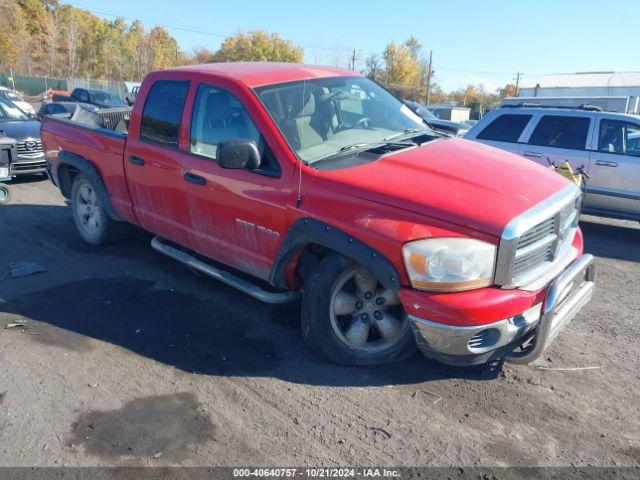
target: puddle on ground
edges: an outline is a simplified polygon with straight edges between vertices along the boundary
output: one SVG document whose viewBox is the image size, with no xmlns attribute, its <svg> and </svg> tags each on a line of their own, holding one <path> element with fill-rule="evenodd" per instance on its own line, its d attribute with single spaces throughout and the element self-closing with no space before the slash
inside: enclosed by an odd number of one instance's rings
<svg viewBox="0 0 640 480">
<path fill-rule="evenodd" d="M 192 393 L 178 393 L 174 394 L 137 399 L 127 402 L 120 409 L 105 411 L 91 411 L 83 413 L 73 425 L 69 442 L 74 445 L 82 445 L 87 453 L 106 459 L 111 459 L 124 456 L 158 458 L 179 461 L 190 453 L 196 451 L 197 445 L 214 439 L 214 426 Z"/>
</svg>

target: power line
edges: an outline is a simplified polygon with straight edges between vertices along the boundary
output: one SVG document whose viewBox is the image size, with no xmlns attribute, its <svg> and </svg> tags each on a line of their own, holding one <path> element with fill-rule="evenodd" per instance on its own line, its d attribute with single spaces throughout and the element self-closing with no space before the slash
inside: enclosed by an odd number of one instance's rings
<svg viewBox="0 0 640 480">
<path fill-rule="evenodd" d="M 100 8 L 77 2 L 68 2 L 67 4 L 78 8 L 87 10 L 98 15 L 103 15 L 116 18 L 121 18 L 133 21 L 138 20 L 144 23 L 150 23 L 170 29 L 220 38 L 225 38 L 234 35 L 232 32 L 212 31 L 202 29 L 194 28 L 164 20 L 155 19 L 147 17 L 134 17 L 124 13 Z M 346 47 L 317 44 L 298 44 L 305 48 L 315 49 L 351 51 L 352 47 Z"/>
<path fill-rule="evenodd" d="M 219 38 L 225 38 L 233 35 L 235 33 L 219 31 L 213 31 L 195 28 L 165 20 L 156 19 L 148 17 L 136 17 L 120 12 L 112 10 L 104 9 L 80 2 L 73 1 L 66 4 L 98 14 L 116 18 L 121 18 L 133 21 L 137 20 L 170 29 Z M 510 76 L 514 73 L 500 72 L 476 71 L 443 66 L 439 66 L 438 70 L 460 73 L 499 76 Z M 333 46 L 324 44 L 308 44 L 300 43 L 299 46 L 311 49 L 333 51 L 343 51 L 351 53 L 355 50 L 353 47 L 345 47 L 338 45 Z M 535 77 L 539 76 L 538 74 L 524 73 L 520 72 L 520 77 Z"/>
<path fill-rule="evenodd" d="M 514 72 L 498 72 L 478 71 L 468 70 L 449 67 L 445 67 L 439 66 L 439 70 L 451 71 L 452 72 L 465 73 L 480 74 L 484 75 L 507 76 L 512 76 Z M 538 74 L 530 73 L 526 73 L 520 72 L 520 77 L 536 77 L 540 75 Z"/>
</svg>

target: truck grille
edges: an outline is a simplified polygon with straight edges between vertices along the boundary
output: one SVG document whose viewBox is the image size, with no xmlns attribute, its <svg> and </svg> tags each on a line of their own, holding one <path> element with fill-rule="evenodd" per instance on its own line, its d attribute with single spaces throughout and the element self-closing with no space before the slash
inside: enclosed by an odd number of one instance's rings
<svg viewBox="0 0 640 480">
<path fill-rule="evenodd" d="M 501 240 L 496 271 L 496 284 L 508 287 L 516 287 L 525 285 L 543 275 L 570 252 L 579 217 L 580 203 L 580 191 L 571 185 L 558 194 L 515 219 L 507 227 Z"/>
<path fill-rule="evenodd" d="M 27 156 L 38 157 L 42 155 L 43 151 L 43 145 L 41 140 L 26 140 L 17 143 L 17 154 L 20 156 Z"/>
</svg>

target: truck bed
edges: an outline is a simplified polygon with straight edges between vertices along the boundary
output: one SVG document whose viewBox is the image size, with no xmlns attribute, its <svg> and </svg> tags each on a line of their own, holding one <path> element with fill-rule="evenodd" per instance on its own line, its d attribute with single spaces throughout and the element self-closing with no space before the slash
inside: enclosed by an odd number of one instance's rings
<svg viewBox="0 0 640 480">
<path fill-rule="evenodd" d="M 114 207 L 124 218 L 131 218 L 131 202 L 127 188 L 124 167 L 124 153 L 127 136 L 126 132 L 121 132 L 102 127 L 79 122 L 70 119 L 45 117 L 41 129 L 41 135 L 47 160 L 47 168 L 54 182 L 59 186 L 58 173 L 58 156 L 63 152 L 67 152 L 83 158 L 90 162 L 98 171 L 108 191 Z"/>
</svg>

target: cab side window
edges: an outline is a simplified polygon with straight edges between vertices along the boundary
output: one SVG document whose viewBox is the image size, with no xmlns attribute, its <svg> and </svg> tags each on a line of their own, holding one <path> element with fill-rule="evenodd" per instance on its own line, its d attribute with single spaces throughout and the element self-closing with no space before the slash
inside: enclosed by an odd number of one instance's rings
<svg viewBox="0 0 640 480">
<path fill-rule="evenodd" d="M 488 140 L 514 143 L 517 142 L 532 116 L 521 114 L 506 114 L 500 116 L 494 120 L 479 133 L 476 138 L 482 140 Z"/>
<path fill-rule="evenodd" d="M 640 125 L 635 124 L 622 121 L 603 119 L 600 124 L 598 148 L 600 152 L 634 156 L 640 156 Z"/>
<path fill-rule="evenodd" d="M 90 101 L 89 94 L 87 91 L 83 90 L 77 90 L 76 97 L 80 102 L 82 102 L 86 103 Z"/>
<path fill-rule="evenodd" d="M 280 177 L 281 169 L 273 153 L 258 129 L 245 107 L 234 94 L 222 88 L 204 84 L 198 87 L 194 104 L 191 122 L 190 141 L 190 153 L 216 161 L 217 147 L 220 142 L 237 139 L 249 140 L 255 143 L 261 155 L 261 168 L 252 171 L 267 176 Z"/>
<path fill-rule="evenodd" d="M 179 148 L 179 134 L 181 121 L 189 86 L 189 81 L 179 81 L 168 80 L 154 82 L 147 97 L 143 111 L 141 123 L 140 140 L 174 148 Z"/>
<path fill-rule="evenodd" d="M 195 101 L 191 125 L 191 137 L 190 148 L 191 152 L 215 160 L 217 147 L 220 142 L 233 139 L 247 139 L 253 141 L 256 145 L 260 145 L 260 133 L 245 108 L 234 95 L 223 89 L 207 85 L 201 85 L 198 89 Z"/>
<path fill-rule="evenodd" d="M 578 150 L 584 150 L 586 146 L 586 142 L 589 130 L 590 119 L 586 117 L 549 115 L 545 115 L 539 122 L 531 136 L 528 143 L 532 145 Z"/>
</svg>

